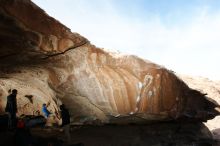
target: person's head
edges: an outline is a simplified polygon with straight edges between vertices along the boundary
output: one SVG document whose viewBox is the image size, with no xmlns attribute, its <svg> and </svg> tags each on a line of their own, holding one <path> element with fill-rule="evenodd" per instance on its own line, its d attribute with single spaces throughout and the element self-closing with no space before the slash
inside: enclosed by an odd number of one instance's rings
<svg viewBox="0 0 220 146">
<path fill-rule="evenodd" d="M 8 94 L 11 94 L 12 90 L 10 88 L 8 91 Z"/>
<path fill-rule="evenodd" d="M 17 90 L 15 89 L 13 89 L 12 92 L 12 94 L 16 95 L 17 94 Z"/>
<path fill-rule="evenodd" d="M 61 111 L 62 110 L 65 109 L 65 105 L 63 104 L 61 105 L 60 106 Z"/>
<path fill-rule="evenodd" d="M 47 106 L 45 105 L 47 104 L 43 103 L 43 107 Z"/>
<path fill-rule="evenodd" d="M 40 115 L 40 111 L 38 110 L 34 113 L 38 116 Z"/>
</svg>

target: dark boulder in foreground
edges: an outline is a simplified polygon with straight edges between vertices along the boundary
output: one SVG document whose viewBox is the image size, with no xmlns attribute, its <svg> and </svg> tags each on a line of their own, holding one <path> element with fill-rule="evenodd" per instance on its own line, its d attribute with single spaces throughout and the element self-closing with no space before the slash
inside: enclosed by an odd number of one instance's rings
<svg viewBox="0 0 220 146">
<path fill-rule="evenodd" d="M 86 146 L 217 146 L 218 141 L 213 140 L 210 131 L 203 124 L 187 123 L 177 123 L 170 122 L 166 123 L 157 123 L 149 125 L 114 125 L 94 126 L 72 127 L 71 134 L 72 139 L 71 144 L 76 144 Z M 54 145 L 61 146 L 66 146 L 65 137 L 63 133 L 58 130 L 54 129 L 48 129 L 36 128 L 31 130 L 32 137 L 31 138 L 36 146 L 48 146 L 49 143 Z M 0 142 L 0 146 L 13 146 L 13 136 L 10 132 L 1 131 L 0 135 L 2 139 Z"/>
</svg>

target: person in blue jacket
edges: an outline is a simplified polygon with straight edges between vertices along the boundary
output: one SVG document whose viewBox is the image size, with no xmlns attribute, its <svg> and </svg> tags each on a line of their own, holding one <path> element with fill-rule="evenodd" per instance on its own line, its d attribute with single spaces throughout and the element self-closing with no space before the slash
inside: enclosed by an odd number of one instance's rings
<svg viewBox="0 0 220 146">
<path fill-rule="evenodd" d="M 42 107 L 42 112 L 45 117 L 48 118 L 51 113 L 52 112 L 49 112 L 47 108 L 49 105 L 49 103 L 47 104 L 44 103 Z"/>
</svg>

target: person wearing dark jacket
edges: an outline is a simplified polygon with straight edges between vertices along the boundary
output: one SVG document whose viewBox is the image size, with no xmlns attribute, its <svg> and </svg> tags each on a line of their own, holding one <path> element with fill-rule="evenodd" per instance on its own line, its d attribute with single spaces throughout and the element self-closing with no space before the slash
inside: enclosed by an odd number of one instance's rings
<svg viewBox="0 0 220 146">
<path fill-rule="evenodd" d="M 69 112 L 66 108 L 64 104 L 63 104 L 61 105 L 60 106 L 61 114 L 62 122 L 62 126 L 64 126 L 70 124 L 70 116 Z"/>
<path fill-rule="evenodd" d="M 64 104 L 60 105 L 61 114 L 62 122 L 62 126 L 64 130 L 65 134 L 67 138 L 67 142 L 69 145 L 71 141 L 70 130 L 70 116 L 69 112 L 66 108 Z"/>
<path fill-rule="evenodd" d="M 13 89 L 11 94 L 7 97 L 7 102 L 5 111 L 8 112 L 8 117 L 9 115 L 8 122 L 8 128 L 11 129 L 15 129 L 17 124 L 16 125 L 16 120 L 17 106 L 17 102 L 16 98 L 17 94 L 17 90 L 15 89 Z"/>
</svg>

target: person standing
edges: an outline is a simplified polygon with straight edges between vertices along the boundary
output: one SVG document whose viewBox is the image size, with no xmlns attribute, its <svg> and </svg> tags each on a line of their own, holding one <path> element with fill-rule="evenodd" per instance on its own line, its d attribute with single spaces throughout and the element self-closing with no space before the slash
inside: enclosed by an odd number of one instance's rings
<svg viewBox="0 0 220 146">
<path fill-rule="evenodd" d="M 67 139 L 67 143 L 70 144 L 71 140 L 70 131 L 70 116 L 69 112 L 66 108 L 64 104 L 60 105 L 61 114 L 62 122 L 62 126 L 64 130 L 65 135 Z"/>
<path fill-rule="evenodd" d="M 16 125 L 16 120 L 17 106 L 17 102 L 16 98 L 17 94 L 17 90 L 15 89 L 14 88 L 9 96 L 7 96 L 6 113 L 7 111 L 9 116 L 8 121 L 8 128 L 11 130 L 15 129 L 17 124 Z"/>
<path fill-rule="evenodd" d="M 47 118 L 48 118 L 51 113 L 52 112 L 49 112 L 47 108 L 50 104 L 51 103 L 45 104 L 45 102 L 42 106 L 42 112 L 47 120 Z"/>
</svg>

